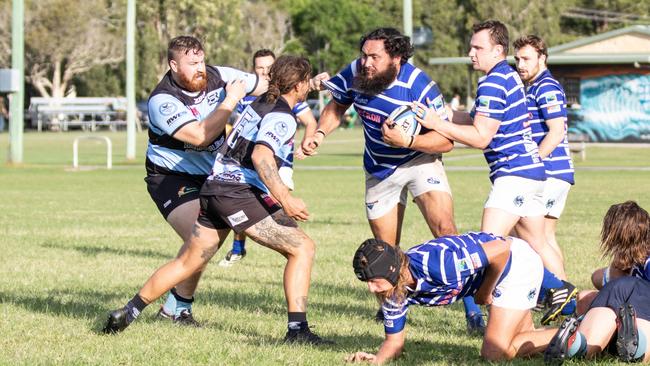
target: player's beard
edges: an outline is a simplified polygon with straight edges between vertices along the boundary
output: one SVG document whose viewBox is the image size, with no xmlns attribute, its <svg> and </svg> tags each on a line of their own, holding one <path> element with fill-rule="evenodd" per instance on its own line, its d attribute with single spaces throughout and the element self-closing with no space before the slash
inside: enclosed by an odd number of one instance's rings
<svg viewBox="0 0 650 366">
<path fill-rule="evenodd" d="M 207 74 L 202 71 L 197 71 L 192 77 L 192 79 L 189 79 L 183 75 L 179 75 L 180 77 L 180 83 L 183 88 L 184 89 L 190 92 L 197 92 L 201 91 L 205 89 L 207 84 Z"/>
<path fill-rule="evenodd" d="M 362 68 L 360 73 L 354 78 L 353 83 L 354 88 L 363 93 L 369 95 L 377 95 L 386 89 L 396 78 L 398 71 L 397 66 L 391 63 L 385 71 L 376 73 L 373 77 L 370 78 L 365 68 Z"/>
</svg>

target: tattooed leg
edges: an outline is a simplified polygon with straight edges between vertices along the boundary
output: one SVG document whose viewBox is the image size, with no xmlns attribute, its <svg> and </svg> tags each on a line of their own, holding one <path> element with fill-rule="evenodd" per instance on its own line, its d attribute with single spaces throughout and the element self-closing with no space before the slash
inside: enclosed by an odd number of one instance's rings
<svg viewBox="0 0 650 366">
<path fill-rule="evenodd" d="M 139 292 L 140 296 L 148 303 L 154 301 L 168 291 L 173 287 L 191 276 L 202 269 L 223 243 L 230 230 L 218 230 L 212 229 L 195 224 L 192 234 L 187 244 L 187 249 L 178 255 L 178 257 L 158 269 L 148 280 Z"/>
<path fill-rule="evenodd" d="M 265 218 L 245 231 L 248 236 L 257 242 L 282 254 L 287 258 L 284 274 L 284 290 L 289 312 L 305 312 L 307 305 L 307 297 L 310 284 L 310 278 L 315 248 L 314 243 L 283 210 L 279 210 L 272 215 Z"/>
</svg>

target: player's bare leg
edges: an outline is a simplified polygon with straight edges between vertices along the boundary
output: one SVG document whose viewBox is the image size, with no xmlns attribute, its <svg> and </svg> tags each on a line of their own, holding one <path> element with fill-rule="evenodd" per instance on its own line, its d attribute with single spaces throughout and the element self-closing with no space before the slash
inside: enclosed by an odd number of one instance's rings
<svg viewBox="0 0 650 366">
<path fill-rule="evenodd" d="M 414 200 L 420 210 L 432 233 L 436 237 L 458 234 L 454 219 L 453 205 L 452 196 L 446 192 L 438 191 L 430 191 L 417 196 Z"/>
<path fill-rule="evenodd" d="M 399 245 L 401 237 L 401 231 L 406 207 L 400 203 L 398 203 L 384 215 L 376 219 L 368 219 L 369 225 L 375 239 L 380 239 L 392 245 Z"/>
<path fill-rule="evenodd" d="M 529 217 L 522 217 L 517 226 L 517 232 L 521 239 L 527 241 L 532 248 L 539 254 L 543 262 L 544 267 L 554 274 L 560 279 L 563 280 L 567 279 L 562 260 L 558 252 L 546 241 L 546 237 L 544 231 L 544 216 L 531 216 Z"/>
<path fill-rule="evenodd" d="M 564 259 L 562 251 L 557 241 L 556 234 L 558 219 L 548 216 L 547 215 L 544 219 L 545 236 L 548 243 L 558 254 L 564 264 Z"/>
<path fill-rule="evenodd" d="M 315 244 L 282 209 L 245 230 L 246 235 L 258 243 L 271 249 L 283 255 L 287 260 L 284 272 L 284 288 L 288 314 L 288 331 L 285 341 L 292 343 L 295 342 L 315 344 L 329 343 L 310 331 L 306 316 L 311 275 L 311 271 L 315 252 Z"/>
</svg>

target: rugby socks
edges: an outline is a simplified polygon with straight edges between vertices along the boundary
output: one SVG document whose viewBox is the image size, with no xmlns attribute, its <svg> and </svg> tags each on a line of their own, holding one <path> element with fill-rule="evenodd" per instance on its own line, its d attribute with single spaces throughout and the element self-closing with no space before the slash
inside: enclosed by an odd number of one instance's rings
<svg viewBox="0 0 650 366">
<path fill-rule="evenodd" d="M 171 313 L 176 317 L 180 316 L 181 313 L 186 310 L 191 313 L 192 309 L 192 304 L 194 300 L 193 297 L 189 299 L 181 296 L 177 294 L 177 293 L 174 287 L 171 291 L 171 293 L 175 299 L 176 303 L 175 309 Z"/>
<path fill-rule="evenodd" d="M 463 303 L 466 317 L 474 316 L 477 314 L 481 315 L 482 313 L 481 309 L 475 302 L 473 297 L 472 296 L 468 296 L 463 298 Z"/>
<path fill-rule="evenodd" d="M 167 299 L 163 306 L 163 312 L 168 316 L 172 316 L 174 315 L 177 304 L 176 297 L 170 292 L 169 291 Z"/>
<path fill-rule="evenodd" d="M 306 314 L 306 312 L 288 312 L 288 330 L 293 331 L 298 331 L 303 330 L 308 328 L 308 324 Z"/>
<path fill-rule="evenodd" d="M 245 247 L 245 239 L 243 240 L 234 240 L 233 242 L 232 253 L 235 254 L 241 255 L 244 251 Z"/>
<path fill-rule="evenodd" d="M 540 296 L 543 295 L 545 296 L 548 290 L 551 289 L 559 288 L 563 286 L 563 282 L 551 272 L 544 267 L 544 271 L 541 286 L 541 291 Z"/>
<path fill-rule="evenodd" d="M 645 334 L 642 329 L 641 329 L 637 327 L 638 337 L 638 343 L 637 350 L 634 357 L 636 359 L 642 361 L 646 351 L 647 347 L 647 339 Z"/>
<path fill-rule="evenodd" d="M 126 305 L 125 308 L 127 315 L 127 323 L 129 324 L 135 320 L 139 316 L 142 311 L 147 305 L 137 293 Z"/>
<path fill-rule="evenodd" d="M 587 347 L 587 341 L 584 335 L 580 331 L 576 330 L 574 337 L 575 337 L 573 341 L 569 346 L 567 350 L 567 357 L 583 357 L 586 355 Z"/>
</svg>

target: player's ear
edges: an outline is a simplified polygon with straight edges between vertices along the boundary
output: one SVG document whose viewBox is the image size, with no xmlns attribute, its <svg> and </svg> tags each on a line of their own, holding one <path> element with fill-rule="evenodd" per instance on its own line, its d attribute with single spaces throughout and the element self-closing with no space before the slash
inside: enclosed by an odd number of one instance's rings
<svg viewBox="0 0 650 366">
<path fill-rule="evenodd" d="M 171 70 L 175 72 L 178 72 L 178 64 L 175 59 L 174 61 L 173 59 L 169 61 L 169 65 Z"/>
</svg>

